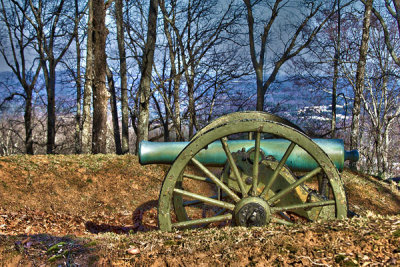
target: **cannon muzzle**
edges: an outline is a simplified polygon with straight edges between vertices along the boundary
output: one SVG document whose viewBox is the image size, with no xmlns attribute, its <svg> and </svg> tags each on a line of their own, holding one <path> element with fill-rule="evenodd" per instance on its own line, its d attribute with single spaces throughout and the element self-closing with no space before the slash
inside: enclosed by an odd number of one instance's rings
<svg viewBox="0 0 400 267">
<path fill-rule="evenodd" d="M 147 164 L 172 164 L 179 154 L 190 142 L 154 142 L 142 141 L 139 146 L 139 162 L 144 165 Z M 344 161 L 349 160 L 355 162 L 359 160 L 359 154 L 357 150 L 349 151 L 344 150 L 343 140 L 339 139 L 313 139 L 328 155 L 340 172 L 344 166 Z M 225 165 L 227 158 L 220 142 L 215 141 L 199 152 L 195 157 L 199 161 L 204 165 L 213 166 L 221 166 Z M 310 171 L 318 167 L 317 162 L 306 152 L 301 147 L 296 146 L 286 162 L 286 164 L 292 171 Z M 260 147 L 266 156 L 272 156 L 277 160 L 281 160 L 286 150 L 290 144 L 290 141 L 283 139 L 263 139 Z M 254 140 L 229 140 L 228 145 L 231 152 L 236 152 L 242 150 L 248 151 L 254 147 Z"/>
</svg>

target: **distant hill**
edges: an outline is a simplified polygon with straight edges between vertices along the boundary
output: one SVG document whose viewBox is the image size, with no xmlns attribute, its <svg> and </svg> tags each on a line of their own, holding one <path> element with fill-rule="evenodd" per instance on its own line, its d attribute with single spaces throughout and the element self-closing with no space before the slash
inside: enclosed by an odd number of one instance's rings
<svg viewBox="0 0 400 267">
<path fill-rule="evenodd" d="M 305 124 L 314 122 L 319 123 L 329 120 L 331 116 L 331 95 L 324 91 L 317 91 L 307 85 L 299 86 L 293 77 L 290 81 L 280 82 L 276 82 L 266 94 L 266 111 L 279 115 L 296 123 L 301 126 Z M 218 97 L 215 105 L 214 112 L 215 116 L 241 110 L 254 110 L 256 103 L 256 89 L 255 82 L 252 76 L 250 76 L 227 84 L 229 98 L 224 94 Z M 76 96 L 75 82 L 68 71 L 57 71 L 56 93 L 57 103 L 66 104 L 71 107 L 75 106 Z M 23 93 L 22 89 L 15 75 L 11 72 L 0 72 L 0 100 L 10 95 L 10 92 L 16 90 Z M 350 118 L 351 110 L 351 101 L 345 101 L 343 97 L 338 97 L 337 110 L 337 115 L 338 121 Z M 42 99 L 46 101 L 46 93 L 42 76 L 40 76 L 36 88 L 41 88 Z M 337 92 L 342 93 L 347 96 L 351 96 L 352 92 L 344 92 Z M 14 101 L 20 102 L 22 105 L 22 99 L 16 97 Z M 118 75 L 115 74 L 116 84 L 118 84 Z M 186 104 L 182 103 L 182 110 L 184 110 Z M 201 109 L 202 104 L 198 103 L 198 109 Z M 154 114 L 153 117 L 157 116 L 155 110 L 153 110 Z M 280 77 L 279 80 L 284 80 L 284 77 Z"/>
</svg>

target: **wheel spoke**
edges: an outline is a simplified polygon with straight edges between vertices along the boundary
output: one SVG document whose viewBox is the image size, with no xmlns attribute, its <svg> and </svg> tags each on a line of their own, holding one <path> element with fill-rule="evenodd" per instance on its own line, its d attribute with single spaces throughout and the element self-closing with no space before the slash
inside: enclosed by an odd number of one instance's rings
<svg viewBox="0 0 400 267">
<path fill-rule="evenodd" d="M 326 201 L 321 201 L 308 203 L 298 204 L 288 206 L 280 207 L 272 207 L 271 209 L 271 213 L 273 213 L 291 210 L 299 209 L 303 209 L 317 207 L 332 205 L 336 204 L 335 200 L 328 200 Z"/>
<path fill-rule="evenodd" d="M 227 142 L 227 138 L 225 137 L 220 139 L 221 143 L 227 157 L 230 167 L 233 172 L 234 176 L 235 177 L 238 184 L 243 197 L 247 196 L 247 194 L 243 181 L 242 181 L 240 173 L 236 164 L 229 149 Z"/>
<path fill-rule="evenodd" d="M 274 172 L 269 180 L 267 185 L 265 187 L 260 195 L 261 199 L 262 197 L 263 199 L 270 189 L 272 185 L 278 176 L 279 173 L 286 162 L 291 153 L 296 145 L 294 142 L 291 142 L 285 153 L 279 163 Z"/>
<path fill-rule="evenodd" d="M 234 210 L 235 206 L 235 205 L 230 203 L 218 200 L 208 197 L 203 196 L 198 194 L 183 190 L 176 188 L 174 188 L 174 193 L 201 201 L 211 205 L 220 207 L 225 208 L 230 210 Z"/>
<path fill-rule="evenodd" d="M 319 194 L 323 196 L 328 197 L 329 192 L 328 185 L 328 180 L 326 176 L 320 175 L 319 178 Z"/>
<path fill-rule="evenodd" d="M 211 179 L 205 177 L 189 174 L 185 174 L 187 173 L 183 174 L 183 178 L 184 177 L 194 180 L 210 183 L 213 183 Z"/>
<path fill-rule="evenodd" d="M 175 223 L 172 224 L 172 227 L 178 228 L 181 227 L 186 227 L 193 226 L 210 223 L 224 221 L 233 219 L 232 218 L 232 214 L 230 213 L 222 215 L 207 218 L 192 220 Z"/>
<path fill-rule="evenodd" d="M 290 222 L 283 219 L 278 218 L 274 217 L 271 217 L 271 222 L 279 224 L 287 225 L 291 225 L 290 226 L 294 224 Z"/>
<path fill-rule="evenodd" d="M 192 162 L 202 171 L 203 171 L 205 175 L 206 175 L 218 186 L 229 196 L 236 202 L 240 201 L 240 198 L 226 185 L 214 175 L 211 171 L 207 169 L 204 165 L 194 158 L 191 158 Z"/>
<path fill-rule="evenodd" d="M 192 201 L 187 201 L 183 202 L 183 206 L 190 206 L 202 203 L 204 203 L 203 201 L 197 200 L 190 200 Z M 211 196 L 208 198 L 220 200 L 218 197 L 218 195 L 212 195 L 214 196 Z M 222 194 L 222 195 L 221 197 L 227 196 L 225 195 L 227 194 Z"/>
<path fill-rule="evenodd" d="M 256 131 L 255 147 L 253 163 L 253 174 L 252 172 L 253 178 L 252 188 L 251 195 L 256 197 L 258 184 L 259 168 L 259 164 L 260 146 L 260 141 L 261 135 L 260 131 Z"/>
<path fill-rule="evenodd" d="M 313 177 L 317 174 L 321 172 L 321 167 L 318 167 L 308 173 L 300 179 L 299 179 L 295 182 L 291 184 L 286 188 L 280 191 L 280 192 L 273 196 L 267 201 L 269 205 L 273 205 L 274 201 L 275 202 L 292 191 L 298 186 L 301 184 L 302 184 L 308 180 Z"/>
</svg>

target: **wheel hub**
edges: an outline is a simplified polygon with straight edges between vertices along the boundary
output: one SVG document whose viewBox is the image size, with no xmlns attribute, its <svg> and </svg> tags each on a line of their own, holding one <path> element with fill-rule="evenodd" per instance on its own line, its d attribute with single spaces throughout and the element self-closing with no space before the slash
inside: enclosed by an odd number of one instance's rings
<svg viewBox="0 0 400 267">
<path fill-rule="evenodd" d="M 262 199 L 258 197 L 247 197 L 238 202 L 234 210 L 236 225 L 241 226 L 248 227 L 259 226 L 263 226 L 269 223 L 271 215 L 269 205 Z"/>
</svg>

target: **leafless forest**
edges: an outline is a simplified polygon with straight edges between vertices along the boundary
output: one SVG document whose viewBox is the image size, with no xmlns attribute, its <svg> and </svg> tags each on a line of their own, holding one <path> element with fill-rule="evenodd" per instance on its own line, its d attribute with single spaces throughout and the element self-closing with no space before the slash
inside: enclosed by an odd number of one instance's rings
<svg viewBox="0 0 400 267">
<path fill-rule="evenodd" d="M 192 0 L 180 1 L 150 0 L 143 1 L 101 0 L 0 0 L 0 155 L 23 154 L 135 153 L 140 140 L 188 140 L 211 120 L 223 114 L 240 110 L 262 110 L 283 116 L 300 125 L 313 137 L 344 138 L 347 149 L 358 149 L 362 157 L 357 166 L 360 171 L 386 178 L 400 175 L 400 82 L 400 0 L 346 0 L 324 1 L 294 0 L 255 0 Z M 310 100 L 310 105 L 298 107 L 304 97 Z"/>
</svg>

